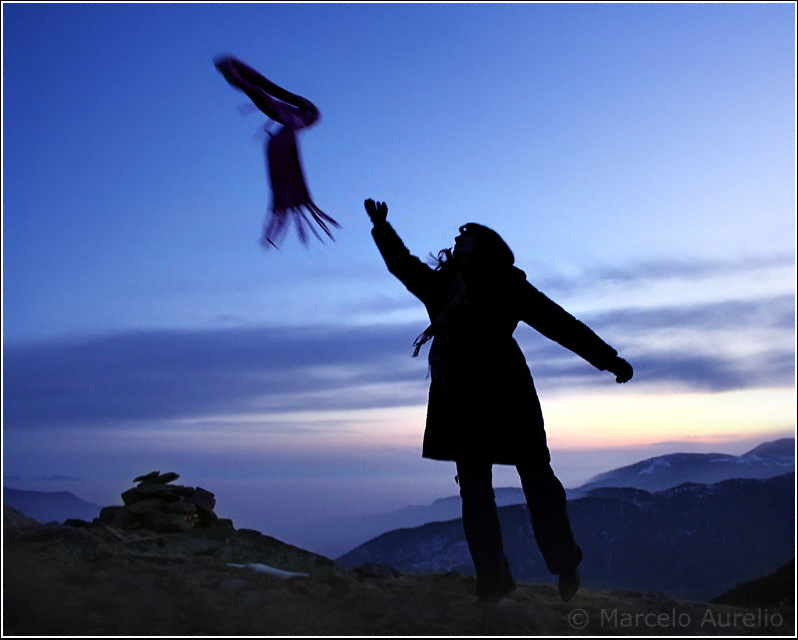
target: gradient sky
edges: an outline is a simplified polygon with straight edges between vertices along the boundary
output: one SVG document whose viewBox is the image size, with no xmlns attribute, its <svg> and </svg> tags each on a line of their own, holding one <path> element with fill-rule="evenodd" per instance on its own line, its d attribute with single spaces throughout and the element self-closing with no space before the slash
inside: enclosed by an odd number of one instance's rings
<svg viewBox="0 0 798 640">
<path fill-rule="evenodd" d="M 452 244 L 458 225 L 476 220 L 502 233 L 531 282 L 594 329 L 635 366 L 636 377 L 625 386 L 523 325 L 517 331 L 541 397 L 555 469 L 567 487 L 618 465 L 673 451 L 743 452 L 762 441 L 795 433 L 795 4 L 3 4 L 3 465 L 8 486 L 45 490 L 68 489 L 87 500 L 111 505 L 141 472 L 173 470 L 218 494 L 220 511 L 237 522 L 289 537 L 306 521 L 334 514 L 381 511 L 456 493 L 453 464 L 420 460 L 427 383 L 424 358 L 410 359 L 413 338 L 427 325 L 422 306 L 387 272 L 373 243 L 361 201 L 368 197 L 389 202 L 389 218 L 412 251 L 421 256 Z M 278 251 L 263 251 L 258 242 L 270 197 L 259 130 L 266 118 L 238 111 L 248 99 L 225 83 L 211 59 L 230 52 L 320 107 L 322 120 L 299 139 L 313 200 L 343 225 L 334 242 L 302 247 L 292 230 Z M 496 471 L 498 484 L 518 484 L 505 467 Z"/>
</svg>

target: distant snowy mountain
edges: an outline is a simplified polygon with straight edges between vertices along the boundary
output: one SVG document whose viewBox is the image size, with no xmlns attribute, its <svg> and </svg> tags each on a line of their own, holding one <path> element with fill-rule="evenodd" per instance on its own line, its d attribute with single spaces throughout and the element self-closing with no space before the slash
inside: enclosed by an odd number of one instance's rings
<svg viewBox="0 0 798 640">
<path fill-rule="evenodd" d="M 733 478 L 769 478 L 795 470 L 795 438 L 785 438 L 761 444 L 743 455 L 683 453 L 677 453 L 650 458 L 628 466 L 612 470 L 596 476 L 580 487 L 569 491 L 569 497 L 576 498 L 598 487 L 631 487 L 648 491 L 659 491 L 688 482 L 710 484 Z"/>
<path fill-rule="evenodd" d="M 743 456 L 759 456 L 765 458 L 788 458 L 794 460 L 795 448 L 795 438 L 783 438 L 778 440 L 762 443 Z"/>
<path fill-rule="evenodd" d="M 100 507 L 82 500 L 68 492 L 44 492 L 21 490 L 3 487 L 3 498 L 4 504 L 11 506 L 30 518 L 42 523 L 54 521 L 61 522 L 67 519 L 80 519 L 90 521 L 99 515 Z"/>
</svg>

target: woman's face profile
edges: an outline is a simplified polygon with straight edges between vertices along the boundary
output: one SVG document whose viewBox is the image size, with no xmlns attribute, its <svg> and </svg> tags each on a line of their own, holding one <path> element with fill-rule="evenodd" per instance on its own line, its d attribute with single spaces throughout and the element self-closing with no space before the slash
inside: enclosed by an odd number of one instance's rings
<svg viewBox="0 0 798 640">
<path fill-rule="evenodd" d="M 452 255 L 464 262 L 471 262 L 478 248 L 478 240 L 475 234 L 466 232 L 463 232 L 455 238 L 455 243 Z"/>
</svg>

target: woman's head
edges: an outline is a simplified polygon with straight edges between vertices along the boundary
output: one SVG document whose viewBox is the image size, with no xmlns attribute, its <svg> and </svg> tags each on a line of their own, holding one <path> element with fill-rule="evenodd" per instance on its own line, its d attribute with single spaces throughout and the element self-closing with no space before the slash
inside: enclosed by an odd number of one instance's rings
<svg viewBox="0 0 798 640">
<path fill-rule="evenodd" d="M 514 263 L 514 256 L 511 250 L 498 233 L 488 227 L 475 223 L 467 223 L 459 228 L 460 233 L 455 239 L 455 245 L 451 255 L 462 264 L 493 268 L 511 267 Z"/>
</svg>

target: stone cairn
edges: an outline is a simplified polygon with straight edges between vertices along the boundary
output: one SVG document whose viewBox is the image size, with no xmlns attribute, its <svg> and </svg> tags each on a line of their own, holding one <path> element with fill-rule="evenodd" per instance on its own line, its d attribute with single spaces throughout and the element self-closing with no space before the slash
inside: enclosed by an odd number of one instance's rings
<svg viewBox="0 0 798 640">
<path fill-rule="evenodd" d="M 157 470 L 133 479 L 140 484 L 120 494 L 125 506 L 112 506 L 103 508 L 95 522 L 121 529 L 146 529 L 161 532 L 179 532 L 200 527 L 206 528 L 219 525 L 232 528 L 232 521 L 218 518 L 213 510 L 216 502 L 214 494 L 199 487 L 195 488 L 169 484 L 180 477 L 177 473 L 169 472 L 162 474 Z"/>
</svg>

